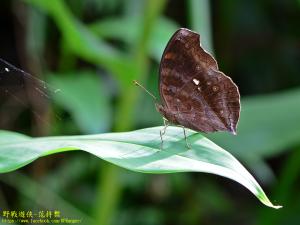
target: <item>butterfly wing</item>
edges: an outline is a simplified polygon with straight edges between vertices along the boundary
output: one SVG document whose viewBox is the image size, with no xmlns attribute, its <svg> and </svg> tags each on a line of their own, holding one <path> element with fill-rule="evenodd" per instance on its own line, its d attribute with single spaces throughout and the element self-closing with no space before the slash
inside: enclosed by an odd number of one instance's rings
<svg viewBox="0 0 300 225">
<path fill-rule="evenodd" d="M 218 64 L 212 56 L 202 49 L 200 45 L 200 35 L 189 30 L 181 28 L 171 38 L 162 56 L 160 67 L 160 72 L 159 87 L 162 104 L 165 110 L 164 116 L 169 117 L 173 123 L 185 126 L 185 127 L 204 132 L 223 131 L 227 131 L 235 133 L 240 113 L 240 95 L 237 87 L 230 78 L 218 70 Z"/>
</svg>

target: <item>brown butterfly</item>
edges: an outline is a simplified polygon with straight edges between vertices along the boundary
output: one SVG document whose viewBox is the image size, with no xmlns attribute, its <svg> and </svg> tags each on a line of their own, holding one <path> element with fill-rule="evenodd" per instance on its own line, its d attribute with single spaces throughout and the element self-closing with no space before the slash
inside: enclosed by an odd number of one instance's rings
<svg viewBox="0 0 300 225">
<path fill-rule="evenodd" d="M 237 125 L 240 113 L 240 97 L 238 89 L 231 79 L 219 70 L 216 60 L 200 46 L 200 35 L 188 29 L 182 28 L 174 33 L 167 45 L 162 56 L 159 73 L 159 89 L 162 104 L 157 103 L 155 104 L 158 111 L 163 115 L 165 123 L 165 127 L 161 134 L 163 135 L 168 124 L 170 123 L 202 132 L 228 131 L 236 135 Z"/>
</svg>

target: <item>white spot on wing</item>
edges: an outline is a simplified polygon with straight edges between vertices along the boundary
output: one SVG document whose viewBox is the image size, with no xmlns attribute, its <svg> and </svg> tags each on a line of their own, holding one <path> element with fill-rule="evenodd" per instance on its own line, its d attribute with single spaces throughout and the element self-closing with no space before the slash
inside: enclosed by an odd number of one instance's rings
<svg viewBox="0 0 300 225">
<path fill-rule="evenodd" d="M 5 70 L 7 72 L 11 71 L 9 69 L 9 68 L 6 67 Z"/>
<path fill-rule="evenodd" d="M 194 78 L 193 81 L 195 85 L 199 85 L 200 81 Z"/>
</svg>

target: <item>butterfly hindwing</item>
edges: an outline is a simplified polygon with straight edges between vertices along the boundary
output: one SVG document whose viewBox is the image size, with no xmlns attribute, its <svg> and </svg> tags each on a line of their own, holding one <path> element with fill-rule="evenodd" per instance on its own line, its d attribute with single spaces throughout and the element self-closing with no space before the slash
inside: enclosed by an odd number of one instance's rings
<svg viewBox="0 0 300 225">
<path fill-rule="evenodd" d="M 170 122 L 184 126 L 195 130 L 204 132 L 221 131 L 229 131 L 235 133 L 240 113 L 240 96 L 237 87 L 231 79 L 218 70 L 218 64 L 212 56 L 202 49 L 200 45 L 200 35 L 187 29 L 179 29 L 171 38 L 163 54 L 160 66 L 160 74 L 159 87 L 162 104 L 164 108 L 164 115 Z"/>
</svg>

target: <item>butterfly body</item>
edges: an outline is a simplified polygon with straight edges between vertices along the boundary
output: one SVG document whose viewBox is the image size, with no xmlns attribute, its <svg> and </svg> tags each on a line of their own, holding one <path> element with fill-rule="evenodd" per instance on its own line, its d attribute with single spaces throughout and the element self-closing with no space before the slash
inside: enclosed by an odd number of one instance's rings
<svg viewBox="0 0 300 225">
<path fill-rule="evenodd" d="M 216 60 L 201 47 L 199 34 L 184 28 L 181 28 L 172 36 L 164 52 L 161 60 L 160 69 L 159 90 L 162 103 L 156 105 L 157 110 L 171 123 L 202 132 L 227 131 L 235 134 L 240 112 L 240 95 L 237 87 L 230 78 L 218 70 L 218 66 Z"/>
</svg>

